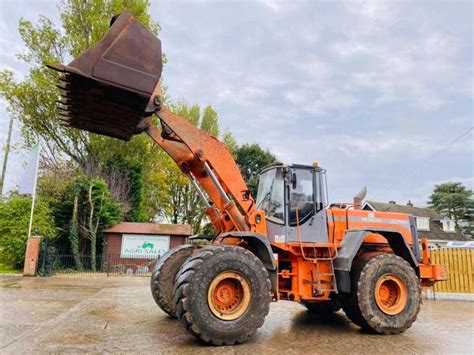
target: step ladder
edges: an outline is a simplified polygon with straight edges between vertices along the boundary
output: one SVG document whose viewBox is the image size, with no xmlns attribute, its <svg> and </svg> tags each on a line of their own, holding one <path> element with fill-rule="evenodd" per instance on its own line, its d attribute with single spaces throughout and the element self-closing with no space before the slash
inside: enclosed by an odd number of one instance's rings
<svg viewBox="0 0 474 355">
<path fill-rule="evenodd" d="M 333 262 L 338 256 L 337 248 L 333 245 L 329 245 L 322 248 L 326 248 L 328 256 L 318 257 L 315 249 L 315 256 L 312 260 L 315 265 L 317 276 L 316 290 L 313 284 L 313 295 L 321 295 L 325 292 L 331 292 L 338 293 L 335 272 Z M 330 268 L 329 272 L 321 273 L 319 267 L 321 261 L 325 261 L 329 263 Z M 330 281 L 321 279 L 322 276 L 330 276 Z M 322 249 L 319 245 L 317 249 Z"/>
<path fill-rule="evenodd" d="M 338 256 L 338 252 L 337 248 L 335 244 L 318 245 L 313 247 L 314 257 L 309 257 L 305 256 L 304 249 L 301 239 L 301 234 L 299 222 L 299 211 L 297 207 L 295 211 L 296 219 L 296 232 L 299 243 L 300 248 L 303 259 L 311 261 L 314 263 L 317 275 L 316 276 L 316 283 L 313 279 L 311 282 L 313 296 L 317 297 L 322 295 L 326 292 L 333 292 L 338 293 L 336 280 L 333 262 Z M 330 273 L 320 273 L 319 266 L 320 261 L 328 261 L 330 266 Z M 318 249 L 322 248 L 326 248 L 328 256 L 326 257 L 318 257 Z M 321 276 L 330 276 L 330 281 L 326 280 L 321 280 Z M 328 285 L 328 288 L 323 288 L 322 284 Z M 324 251 L 322 253 L 324 256 Z"/>
</svg>

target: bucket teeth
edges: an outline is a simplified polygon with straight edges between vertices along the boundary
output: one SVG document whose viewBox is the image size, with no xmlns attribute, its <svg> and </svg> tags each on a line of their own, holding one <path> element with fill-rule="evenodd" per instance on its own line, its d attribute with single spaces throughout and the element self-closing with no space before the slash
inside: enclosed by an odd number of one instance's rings
<svg viewBox="0 0 474 355">
<path fill-rule="evenodd" d="M 56 87 L 60 89 L 65 91 L 69 91 L 71 87 L 71 85 L 69 84 L 56 84 Z"/>
<path fill-rule="evenodd" d="M 70 81 L 68 76 L 61 76 L 60 75 L 59 80 L 64 82 L 69 83 Z"/>
<path fill-rule="evenodd" d="M 63 65 L 59 64 L 46 64 L 47 67 L 53 70 L 61 72 L 65 72 L 65 67 Z"/>
<path fill-rule="evenodd" d="M 58 117 L 63 125 L 125 140 L 130 140 L 143 118 L 150 114 L 145 112 L 161 78 L 162 62 L 161 41 L 143 26 L 129 12 L 124 12 L 116 18 L 102 40 L 98 42 L 76 58 L 67 65 L 47 65 L 50 69 L 59 72 L 56 88 L 60 89 L 56 102 Z M 143 48 L 143 52 L 137 53 L 137 48 Z"/>
</svg>

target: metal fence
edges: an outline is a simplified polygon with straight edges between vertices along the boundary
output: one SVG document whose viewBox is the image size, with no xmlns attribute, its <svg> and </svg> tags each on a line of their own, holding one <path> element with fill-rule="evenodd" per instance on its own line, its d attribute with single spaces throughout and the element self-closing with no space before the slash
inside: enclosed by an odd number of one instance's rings
<svg viewBox="0 0 474 355">
<path fill-rule="evenodd" d="M 448 272 L 448 280 L 446 281 L 436 283 L 435 288 L 435 292 L 464 293 L 474 293 L 474 250 L 461 248 L 448 248 L 444 249 L 431 250 L 431 254 L 432 262 L 436 264 L 443 264 L 447 266 Z"/>
<path fill-rule="evenodd" d="M 94 259 L 89 255 L 81 255 L 77 257 L 70 255 L 55 255 L 51 253 L 43 253 L 42 257 L 39 264 L 39 269 L 38 273 L 42 276 L 48 276 L 64 274 L 73 275 L 121 276 L 151 276 L 151 272 L 158 259 L 139 259 L 123 258 L 119 255 L 108 255 L 98 256 Z"/>
</svg>

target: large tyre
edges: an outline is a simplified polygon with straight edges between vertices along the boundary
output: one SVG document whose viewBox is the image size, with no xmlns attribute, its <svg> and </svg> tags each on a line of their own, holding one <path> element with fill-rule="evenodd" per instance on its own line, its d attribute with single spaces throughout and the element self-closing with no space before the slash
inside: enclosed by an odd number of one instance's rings
<svg viewBox="0 0 474 355">
<path fill-rule="evenodd" d="M 176 317 L 175 312 L 175 305 L 173 297 L 174 281 L 177 273 L 184 262 L 194 252 L 195 247 L 191 245 L 180 245 L 170 250 L 166 253 L 158 260 L 153 269 L 151 279 L 151 291 L 154 299 L 158 306 L 165 312 L 172 317 Z"/>
<path fill-rule="evenodd" d="M 271 300 L 271 284 L 266 270 L 261 261 L 252 252 L 237 246 L 216 245 L 203 248 L 188 259 L 179 271 L 175 285 L 174 297 L 177 317 L 191 334 L 207 344 L 218 345 L 228 345 L 244 342 L 254 335 L 258 329 L 263 325 L 265 317 L 269 311 L 269 304 Z"/>
<path fill-rule="evenodd" d="M 310 313 L 318 314 L 323 315 L 328 315 L 336 312 L 340 310 L 342 308 L 341 307 L 340 303 L 336 300 L 332 300 L 328 301 L 315 303 L 306 303 L 304 304 Z"/>
<path fill-rule="evenodd" d="M 343 307 L 346 314 L 354 323 L 365 329 L 381 334 L 398 334 L 407 330 L 416 319 L 420 309 L 421 299 L 421 291 L 418 278 L 413 269 L 403 258 L 392 254 L 376 254 L 372 253 L 364 255 L 356 260 L 351 275 L 351 293 L 344 298 Z"/>
</svg>

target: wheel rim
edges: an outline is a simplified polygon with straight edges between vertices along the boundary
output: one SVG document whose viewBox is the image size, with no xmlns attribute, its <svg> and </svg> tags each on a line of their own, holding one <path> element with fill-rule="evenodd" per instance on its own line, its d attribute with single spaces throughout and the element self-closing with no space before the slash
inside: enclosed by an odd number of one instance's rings
<svg viewBox="0 0 474 355">
<path fill-rule="evenodd" d="M 389 315 L 396 315 L 403 311 L 407 302 L 407 289 L 405 283 L 398 275 L 392 274 L 385 274 L 380 277 L 376 284 L 375 291 L 375 298 L 377 305 L 382 312 Z"/>
<path fill-rule="evenodd" d="M 213 279 L 209 287 L 208 294 L 208 302 L 211 312 L 220 319 L 225 320 L 234 320 L 243 315 L 248 308 L 250 301 L 250 287 L 248 281 L 241 274 L 234 272 L 227 271 L 220 274 Z"/>
</svg>

